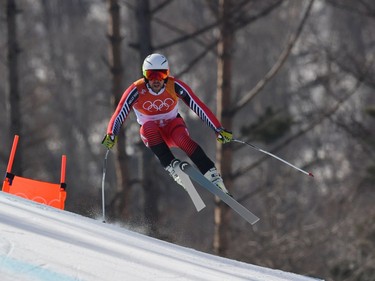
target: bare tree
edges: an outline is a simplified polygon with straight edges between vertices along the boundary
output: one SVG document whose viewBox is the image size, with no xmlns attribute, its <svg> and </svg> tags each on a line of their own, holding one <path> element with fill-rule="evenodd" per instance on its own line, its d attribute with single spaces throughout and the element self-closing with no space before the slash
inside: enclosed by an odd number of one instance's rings
<svg viewBox="0 0 375 281">
<path fill-rule="evenodd" d="M 230 0 L 220 0 L 219 5 L 220 33 L 220 39 L 218 45 L 218 59 L 217 98 L 217 113 L 223 126 L 228 130 L 232 131 L 232 118 L 225 113 L 227 105 L 231 103 L 232 62 L 231 58 L 233 37 L 233 29 L 232 22 L 230 18 L 230 10 L 233 4 Z M 226 250 L 228 247 L 228 232 L 226 229 L 230 220 L 230 216 L 229 207 L 218 199 L 216 200 L 217 206 L 215 209 L 215 216 L 214 249 L 215 252 L 220 255 L 225 255 Z M 224 146 L 218 143 L 217 146 L 216 160 L 218 169 L 221 171 L 223 178 L 229 191 L 232 189 L 231 173 L 232 159 L 231 144 L 226 145 Z"/>
<path fill-rule="evenodd" d="M 121 28 L 120 6 L 117 0 L 108 0 L 109 21 L 108 28 L 108 36 L 110 44 L 109 49 L 109 65 L 112 76 L 112 94 L 111 98 L 113 109 L 115 110 L 121 98 L 124 87 L 123 84 L 123 70 L 121 52 L 122 54 L 121 41 L 122 43 Z M 115 165 L 116 166 L 117 184 L 117 191 L 112 203 L 110 205 L 116 218 L 121 218 L 125 220 L 129 219 L 129 200 L 130 196 L 129 173 L 128 165 L 129 159 L 126 152 L 126 146 L 125 129 L 121 131 L 118 141 Z"/>
<path fill-rule="evenodd" d="M 18 30 L 17 29 L 17 21 L 16 17 L 19 12 L 17 8 L 15 0 L 8 0 L 6 8 L 7 21 L 8 45 L 7 43 L 8 54 L 7 58 L 9 89 L 6 101 L 6 107 L 9 118 L 9 144 L 13 139 L 14 135 L 18 135 L 22 134 L 22 121 L 19 85 L 18 60 L 20 49 L 17 39 Z M 21 142 L 17 150 L 15 163 L 16 161 L 17 165 L 14 165 L 14 173 L 18 175 L 22 175 L 23 170 L 22 159 L 23 149 Z"/>
<path fill-rule="evenodd" d="M 238 112 L 240 108 L 249 103 L 252 97 L 259 93 L 264 86 L 277 72 L 281 67 L 290 53 L 292 48 L 296 42 L 314 1 L 310 1 L 309 5 L 296 31 L 291 37 L 287 46 L 280 56 L 278 61 L 274 66 L 249 94 L 245 95 L 237 104 L 232 105 L 231 88 L 232 51 L 235 31 L 256 20 L 266 15 L 280 5 L 282 1 L 277 1 L 263 8 L 259 13 L 250 17 L 243 12 L 245 3 L 234 3 L 229 0 L 223 0 L 219 2 L 220 39 L 218 45 L 218 80 L 217 87 L 218 91 L 217 108 L 217 113 L 224 127 L 231 130 L 233 119 Z M 219 254 L 224 255 L 228 247 L 228 226 L 230 219 L 227 206 L 220 204 L 215 210 L 215 221 L 214 250 Z M 233 148 L 231 144 L 223 146 L 218 143 L 217 150 L 217 161 L 228 189 L 231 190 L 233 185 L 232 160 L 232 154 Z"/>
<path fill-rule="evenodd" d="M 144 205 L 144 213 L 146 221 L 149 223 L 149 230 L 151 235 L 155 236 L 159 236 L 159 229 L 158 225 L 159 221 L 159 206 L 160 188 L 155 179 L 157 178 L 155 169 L 152 168 L 156 164 L 156 160 L 151 151 L 144 149 L 142 152 L 142 175 L 143 173 L 142 184 L 145 198 Z M 136 2 L 137 30 L 139 35 L 137 44 L 139 56 L 139 65 L 142 65 L 143 60 L 145 57 L 153 52 L 151 27 L 152 21 L 152 16 L 155 11 L 151 11 L 149 0 L 142 0 Z"/>
</svg>

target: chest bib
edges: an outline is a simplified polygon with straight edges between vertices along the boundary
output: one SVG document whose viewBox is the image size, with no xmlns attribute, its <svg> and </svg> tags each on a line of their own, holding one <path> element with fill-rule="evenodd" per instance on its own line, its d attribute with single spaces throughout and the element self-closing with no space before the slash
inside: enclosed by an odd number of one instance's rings
<svg viewBox="0 0 375 281">
<path fill-rule="evenodd" d="M 159 123 L 163 123 L 170 119 L 175 118 L 178 113 L 178 98 L 176 93 L 174 89 L 174 81 L 173 77 L 169 77 L 166 85 L 164 90 L 159 94 L 152 93 L 147 87 L 144 81 L 144 79 L 140 79 L 134 83 L 138 90 L 139 96 L 136 102 L 133 106 L 133 109 L 137 117 L 137 122 L 142 125 L 148 121 L 159 121 Z"/>
</svg>

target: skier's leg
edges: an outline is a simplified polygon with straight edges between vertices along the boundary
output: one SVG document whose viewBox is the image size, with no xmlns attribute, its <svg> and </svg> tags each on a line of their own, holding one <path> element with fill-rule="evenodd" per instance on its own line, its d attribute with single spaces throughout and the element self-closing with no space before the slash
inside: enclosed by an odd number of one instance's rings
<svg viewBox="0 0 375 281">
<path fill-rule="evenodd" d="M 198 144 L 190 138 L 187 128 L 184 121 L 181 117 L 178 117 L 169 124 L 169 134 L 172 139 L 176 145 L 182 149 L 189 157 L 197 167 L 204 176 L 221 189 L 228 194 L 229 194 L 228 190 L 227 190 L 221 177 L 212 161 Z"/>
<path fill-rule="evenodd" d="M 143 124 L 140 129 L 140 133 L 142 140 L 146 146 L 150 148 L 153 153 L 157 156 L 163 167 L 168 166 L 174 158 L 173 154 L 163 139 L 157 124 L 151 121 L 150 121 Z"/>
<path fill-rule="evenodd" d="M 201 167 L 200 170 L 204 176 L 217 186 L 226 193 L 231 196 L 229 192 L 226 188 L 222 178 L 220 174 L 217 170 L 214 164 L 208 157 L 199 145 L 190 157 L 194 163 L 200 163 Z M 197 164 L 196 164 L 198 168 L 199 168 Z"/>
<path fill-rule="evenodd" d="M 174 169 L 174 164 L 176 164 L 175 158 L 167 144 L 165 142 L 160 132 L 160 127 L 155 123 L 150 121 L 143 124 L 140 129 L 140 132 L 142 140 L 147 147 L 149 147 L 159 160 L 163 167 L 178 184 L 182 185 L 181 181 Z"/>
<path fill-rule="evenodd" d="M 168 124 L 168 128 L 167 128 L 169 136 L 173 141 L 176 145 L 178 147 L 184 151 L 197 167 L 203 175 L 205 173 L 214 166 L 214 164 L 205 153 L 202 149 L 195 141 L 190 138 L 188 130 L 184 121 L 181 117 L 178 117 Z"/>
</svg>

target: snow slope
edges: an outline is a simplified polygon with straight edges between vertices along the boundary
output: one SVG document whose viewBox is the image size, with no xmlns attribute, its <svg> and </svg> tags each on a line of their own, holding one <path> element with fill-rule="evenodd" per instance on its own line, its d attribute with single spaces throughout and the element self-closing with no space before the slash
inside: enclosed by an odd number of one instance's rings
<svg viewBox="0 0 375 281">
<path fill-rule="evenodd" d="M 211 280 L 220 280 L 283 281 L 287 280 L 298 281 L 312 281 L 316 279 L 276 270 L 269 269 L 215 256 L 154 239 L 113 225 L 107 224 L 75 214 L 36 203 L 8 194 L 0 192 L 0 281 L 24 281 L 28 280 L 59 281 L 88 280 L 97 281 L 166 280 L 192 280 L 196 281 Z"/>
</svg>

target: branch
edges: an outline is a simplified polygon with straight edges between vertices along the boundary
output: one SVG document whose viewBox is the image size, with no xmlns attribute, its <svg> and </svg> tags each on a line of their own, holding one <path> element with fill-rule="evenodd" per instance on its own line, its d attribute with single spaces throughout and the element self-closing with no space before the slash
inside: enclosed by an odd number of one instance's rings
<svg viewBox="0 0 375 281">
<path fill-rule="evenodd" d="M 336 1 L 330 0 L 326 0 L 327 3 L 333 7 L 339 9 L 344 10 L 348 12 L 355 13 L 359 15 L 365 16 L 370 18 L 373 19 L 375 18 L 375 9 L 372 7 L 367 3 L 363 1 L 358 1 L 364 8 L 362 11 L 360 8 L 351 6 L 350 5 L 346 5 L 342 3 L 337 3 Z M 355 2 L 354 0 L 353 3 L 357 4 L 356 0 Z"/>
<path fill-rule="evenodd" d="M 213 49 L 216 47 L 218 40 L 212 43 L 208 46 L 189 63 L 188 66 L 175 75 L 176 77 L 180 77 L 184 74 L 186 73 L 196 64 L 204 57 Z"/>
<path fill-rule="evenodd" d="M 284 0 L 280 0 L 276 2 L 260 12 L 260 13 L 253 16 L 247 17 L 249 18 L 241 19 L 240 18 L 235 22 L 234 26 L 234 30 L 236 30 L 236 31 L 261 18 L 269 14 L 275 9 L 282 4 Z M 236 12 L 238 11 L 233 11 L 233 15 Z M 241 8 L 241 7 L 242 6 L 238 7 Z"/>
<path fill-rule="evenodd" d="M 184 42 L 188 40 L 206 32 L 217 26 L 219 23 L 219 21 L 212 23 L 204 27 L 189 34 L 182 35 L 181 37 L 174 39 L 168 42 L 155 47 L 155 49 L 164 49 L 173 45 L 176 44 Z"/>
<path fill-rule="evenodd" d="M 358 80 L 355 86 L 352 90 L 352 92 L 347 95 L 344 99 L 338 101 L 334 107 L 324 113 L 317 119 L 309 124 L 306 128 L 302 129 L 285 140 L 280 144 L 270 151 L 271 153 L 275 153 L 281 149 L 289 144 L 296 139 L 302 136 L 315 127 L 331 116 L 340 108 L 342 104 L 355 94 L 362 84 L 362 79 Z M 232 175 L 234 177 L 238 177 L 246 173 L 247 171 L 252 169 L 259 165 L 266 160 L 270 156 L 264 156 L 257 161 L 248 166 L 241 169 Z"/>
<path fill-rule="evenodd" d="M 310 13 L 314 0 L 310 0 L 310 2 L 303 16 L 295 33 L 291 35 L 289 39 L 286 47 L 280 55 L 278 59 L 274 65 L 264 77 L 263 79 L 259 81 L 255 87 L 247 94 L 231 109 L 229 114 L 233 114 L 244 107 L 247 103 L 253 99 L 277 73 L 281 68 L 287 59 L 292 49 L 295 45 L 300 35 L 308 17 Z"/>
<path fill-rule="evenodd" d="M 175 0 L 165 0 L 165 1 L 159 4 L 153 9 L 150 11 L 152 15 L 156 13 L 160 10 L 161 10 L 166 6 L 170 4 L 170 3 L 174 1 Z"/>
<path fill-rule="evenodd" d="M 155 47 L 155 49 L 164 49 L 173 45 L 184 42 L 199 35 L 208 31 L 217 26 L 223 21 L 218 20 L 204 27 L 189 34 L 185 34 L 178 38 L 174 39 L 171 41 L 160 45 Z M 248 24 L 257 20 L 267 15 L 283 2 L 283 0 L 279 0 L 279 1 L 272 5 L 267 8 L 258 14 L 254 16 L 248 18 L 244 20 L 238 20 L 232 31 L 234 32 L 244 27 Z M 242 4 L 240 3 L 232 13 L 232 15 L 241 10 Z M 170 25 L 158 19 L 158 22 L 168 27 Z M 243 1 L 243 5 L 247 4 L 247 1 Z M 176 30 L 174 27 L 172 30 Z"/>
<path fill-rule="evenodd" d="M 188 39 L 192 37 L 186 33 L 186 30 L 181 29 L 170 23 L 166 21 L 156 18 L 152 19 L 157 23 L 163 26 L 176 33 L 181 35 L 181 38 L 188 36 L 189 36 Z M 203 41 L 198 38 L 193 38 L 198 45 L 201 46 L 206 47 L 206 42 Z M 179 40 L 181 39 L 177 39 L 175 40 Z"/>
</svg>

